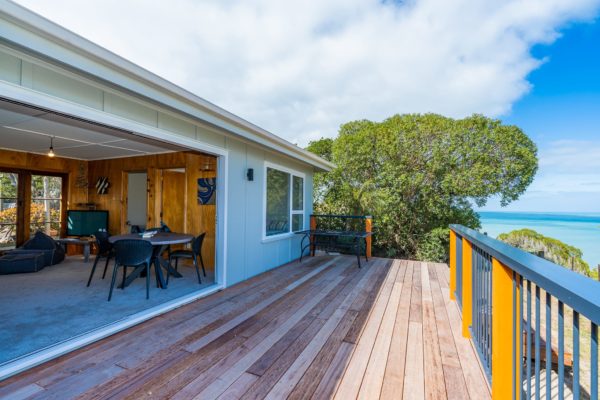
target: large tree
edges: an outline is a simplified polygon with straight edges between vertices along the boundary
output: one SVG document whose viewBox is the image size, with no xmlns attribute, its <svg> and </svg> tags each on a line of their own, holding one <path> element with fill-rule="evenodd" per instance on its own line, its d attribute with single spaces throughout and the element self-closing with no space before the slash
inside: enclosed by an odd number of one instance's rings
<svg viewBox="0 0 600 400">
<path fill-rule="evenodd" d="M 445 228 L 453 222 L 475 228 L 479 227 L 479 219 L 473 208 L 474 203 L 482 207 L 491 196 L 498 196 L 503 206 L 515 200 L 522 194 L 533 180 L 537 167 L 537 150 L 535 145 L 517 126 L 503 125 L 500 121 L 479 115 L 457 120 L 434 114 L 408 114 L 394 116 L 379 123 L 365 120 L 350 122 L 341 126 L 338 137 L 334 139 L 323 139 L 309 143 L 308 149 L 336 164 L 336 168 L 328 173 L 317 174 L 315 178 L 315 207 L 318 212 L 354 214 L 373 214 L 376 223 L 375 249 L 380 254 L 390 256 L 415 256 L 434 229 Z"/>
</svg>

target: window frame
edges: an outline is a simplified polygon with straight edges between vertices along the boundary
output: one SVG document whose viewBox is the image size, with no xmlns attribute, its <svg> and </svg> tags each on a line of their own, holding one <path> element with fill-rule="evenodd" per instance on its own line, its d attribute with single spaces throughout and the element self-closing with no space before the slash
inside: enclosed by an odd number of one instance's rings
<svg viewBox="0 0 600 400">
<path fill-rule="evenodd" d="M 60 180 L 60 197 L 50 197 L 46 198 L 40 197 L 35 197 L 33 190 L 33 186 L 30 191 L 29 208 L 31 210 L 32 205 L 40 201 L 42 202 L 46 200 L 51 201 L 57 201 L 59 205 L 58 219 L 53 221 L 52 217 L 49 221 L 43 220 L 41 224 L 47 224 L 58 223 L 58 237 L 62 237 L 64 231 L 63 227 L 65 218 L 63 217 L 66 213 L 65 207 L 64 190 L 65 180 L 63 176 L 60 175 L 42 172 L 37 172 L 33 171 L 30 175 L 30 185 L 33 185 L 33 176 L 59 178 Z M 30 237 L 37 231 L 32 229 L 33 224 L 30 217 L 29 226 Z M 44 231 L 44 233 L 56 239 L 57 237 L 53 237 L 50 233 Z"/>
<path fill-rule="evenodd" d="M 69 172 L 61 172 L 49 171 L 42 169 L 24 168 L 0 167 L 0 172 L 18 174 L 17 201 L 17 226 L 16 247 L 20 247 L 31 237 L 30 232 L 31 221 L 30 216 L 25 210 L 30 209 L 32 202 L 32 197 L 26 187 L 31 185 L 31 180 L 33 175 L 41 175 L 59 177 L 62 179 L 61 190 L 61 207 L 60 236 L 65 238 L 66 230 L 66 211 L 68 207 L 68 201 L 70 193 L 69 186 Z"/>
<path fill-rule="evenodd" d="M 293 215 L 302 215 L 302 225 L 300 231 L 306 229 L 306 174 L 296 170 L 266 161 L 265 160 L 263 170 L 263 197 L 262 242 L 266 242 L 293 237 L 296 231 L 292 230 Z M 289 174 L 290 177 L 289 182 L 289 218 L 288 231 L 281 233 L 267 236 L 267 225 L 266 221 L 267 215 L 267 173 L 268 169 L 272 169 Z M 302 179 L 302 210 L 293 210 L 293 177 L 297 177 Z"/>
<path fill-rule="evenodd" d="M 0 195 L 0 200 L 14 200 L 15 208 L 15 223 L 0 223 L 0 229 L 6 226 L 14 226 L 14 236 L 15 240 L 13 244 L 2 246 L 4 245 L 0 244 L 0 249 L 3 250 L 15 249 L 18 245 L 18 229 L 20 229 L 19 214 L 19 206 L 20 200 L 19 193 L 20 195 L 19 188 L 21 176 L 17 173 L 12 171 L 8 171 L 4 169 L 0 169 L 0 173 L 5 174 L 13 174 L 17 175 L 17 179 L 16 192 L 14 197 L 5 196 L 2 192 Z M 2 211 L 9 210 L 10 208 L 3 209 L 5 210 L 0 209 Z"/>
</svg>

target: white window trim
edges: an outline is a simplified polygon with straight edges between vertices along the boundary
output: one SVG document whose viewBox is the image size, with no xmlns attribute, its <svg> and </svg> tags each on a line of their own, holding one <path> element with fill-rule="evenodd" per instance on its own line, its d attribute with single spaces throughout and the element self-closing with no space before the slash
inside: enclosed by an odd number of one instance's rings
<svg viewBox="0 0 600 400">
<path fill-rule="evenodd" d="M 303 215 L 303 225 L 300 230 L 304 230 L 306 226 L 306 174 L 296 170 L 273 163 L 266 161 L 265 160 L 263 170 L 263 195 L 262 242 L 264 243 L 293 237 L 296 234 L 292 230 L 292 221 L 293 215 Z M 290 204 L 289 227 L 289 231 L 281 234 L 267 236 L 266 216 L 267 210 L 267 169 L 269 168 L 290 174 L 290 187 L 289 198 Z M 302 178 L 303 182 L 302 199 L 303 209 L 294 211 L 293 208 L 293 178 L 294 176 Z"/>
</svg>

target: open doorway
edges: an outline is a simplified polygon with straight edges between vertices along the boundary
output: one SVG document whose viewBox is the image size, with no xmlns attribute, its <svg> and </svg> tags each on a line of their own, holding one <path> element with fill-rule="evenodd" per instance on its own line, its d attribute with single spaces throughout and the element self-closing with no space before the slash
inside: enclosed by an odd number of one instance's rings
<svg viewBox="0 0 600 400">
<path fill-rule="evenodd" d="M 130 225 L 139 225 L 141 230 L 160 226 L 161 220 L 174 232 L 196 236 L 206 234 L 201 252 L 207 274 L 199 282 L 190 262 L 179 262 L 180 279 L 172 278 L 165 289 L 151 285 L 149 301 L 145 297 L 145 279 L 136 279 L 123 290 L 115 290 L 111 302 L 107 301 L 114 258 L 107 265 L 102 258 L 92 276 L 91 272 L 95 257 L 95 245 L 87 262 L 80 246 L 69 244 L 66 257 L 35 271 L 0 275 L 0 302 L 15 305 L 3 311 L 2 318 L 11 323 L 0 334 L 0 370 L 10 363 L 38 362 L 44 352 L 56 354 L 52 346 L 65 346 L 72 340 L 80 346 L 84 337 L 94 338 L 120 330 L 218 289 L 224 274 L 218 270 L 216 260 L 221 259 L 220 268 L 224 268 L 222 238 L 219 244 L 222 257 L 217 256 L 217 237 L 223 238 L 223 233 L 217 234 L 217 204 L 215 187 L 218 157 L 175 145 L 171 145 L 81 120 L 73 120 L 48 112 L 17 108 L 13 103 L 5 105 L 0 101 L 0 211 L 8 216 L 0 224 L 0 247 L 19 247 L 39 230 L 52 239 L 65 238 L 69 232 L 69 213 L 76 212 L 82 214 L 103 213 L 102 227 L 111 235 L 130 234 Z M 55 157 L 47 156 L 50 138 L 53 138 Z M 87 240 L 90 232 L 86 232 L 72 239 Z M 187 244 L 175 249 L 191 249 Z"/>
<path fill-rule="evenodd" d="M 148 189 L 148 176 L 146 171 L 141 172 L 126 172 L 127 176 L 125 180 L 127 187 L 127 195 L 126 200 L 127 204 L 126 211 L 126 225 L 131 232 L 140 232 L 146 227 L 147 217 Z"/>
</svg>

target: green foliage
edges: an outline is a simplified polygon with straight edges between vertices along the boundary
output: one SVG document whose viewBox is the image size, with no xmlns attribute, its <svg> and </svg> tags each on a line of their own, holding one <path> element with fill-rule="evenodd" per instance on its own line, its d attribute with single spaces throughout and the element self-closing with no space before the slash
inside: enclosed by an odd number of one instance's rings
<svg viewBox="0 0 600 400">
<path fill-rule="evenodd" d="M 394 116 L 378 123 L 365 120 L 350 122 L 341 126 L 337 139 L 323 139 L 310 143 L 308 149 L 332 161 L 337 167 L 329 173 L 316 174 L 314 181 L 315 210 L 320 213 L 357 214 L 372 214 L 375 222 L 374 250 L 378 255 L 415 257 L 423 243 L 428 243 L 427 235 L 436 228 L 446 228 L 451 222 L 477 228 L 481 225 L 471 204 L 484 205 L 491 196 L 498 196 L 503 204 L 507 204 L 519 197 L 532 181 L 537 169 L 536 145 L 516 126 L 502 125 L 500 121 L 477 115 L 457 120 L 434 114 L 409 114 Z"/>
<path fill-rule="evenodd" d="M 442 262 L 447 263 L 449 260 L 448 248 L 449 250 L 449 236 L 450 232 L 449 228 L 435 228 L 425 235 L 418 244 L 417 248 L 416 257 L 418 260 L 434 262 Z"/>
<path fill-rule="evenodd" d="M 17 187 L 18 175 L 15 173 L 6 173 L 0 172 L 0 198 L 17 198 Z"/>
<path fill-rule="evenodd" d="M 583 274 L 589 277 L 597 277 L 597 271 L 592 271 L 589 266 L 582 258 L 583 254 L 581 250 L 575 247 L 553 238 L 545 236 L 531 229 L 521 229 L 498 235 L 498 239 L 513 246 L 534 254 L 539 255 L 543 252 L 543 258 L 565 267 Z"/>
<path fill-rule="evenodd" d="M 61 213 L 60 212 L 61 204 L 62 178 L 51 176 L 31 175 L 31 194 L 32 198 L 30 210 L 30 227 L 31 231 L 42 230 L 51 235 L 58 235 L 60 228 Z M 13 244 L 16 235 L 17 209 L 18 174 L 0 172 L 0 225 L 0 245 Z"/>
</svg>

